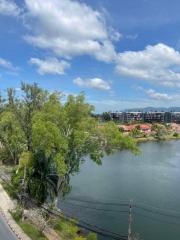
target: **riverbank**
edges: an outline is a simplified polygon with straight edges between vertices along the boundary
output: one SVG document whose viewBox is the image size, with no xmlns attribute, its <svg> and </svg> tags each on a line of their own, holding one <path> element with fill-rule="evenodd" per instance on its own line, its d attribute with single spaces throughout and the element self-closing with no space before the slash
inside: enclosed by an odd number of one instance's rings
<svg viewBox="0 0 180 240">
<path fill-rule="evenodd" d="M 8 171 L 8 175 L 4 174 L 3 176 L 7 180 L 3 181 L 1 178 L 0 185 L 0 200 L 3 204 L 1 205 L 0 210 L 4 209 L 3 210 L 3 215 L 5 219 L 12 227 L 16 234 L 20 239 L 27 240 L 35 240 L 39 239 L 46 240 L 97 240 L 97 236 L 95 233 L 91 233 L 87 234 L 82 229 L 78 227 L 78 222 L 73 219 L 68 218 L 64 216 L 62 212 L 60 212 L 53 214 L 52 209 L 47 208 L 47 212 L 44 207 L 39 207 L 35 206 L 31 209 L 27 209 L 26 208 L 24 212 L 22 208 L 18 203 L 17 195 L 14 190 L 9 181 L 10 177 L 11 168 L 6 167 L 0 166 L 0 170 L 7 173 Z"/>
<path fill-rule="evenodd" d="M 177 140 L 180 140 L 180 135 L 176 136 L 171 135 L 167 135 L 160 138 L 158 138 L 151 136 L 146 137 L 134 138 L 134 139 L 136 142 L 137 143 L 154 142 L 165 141 Z"/>
</svg>

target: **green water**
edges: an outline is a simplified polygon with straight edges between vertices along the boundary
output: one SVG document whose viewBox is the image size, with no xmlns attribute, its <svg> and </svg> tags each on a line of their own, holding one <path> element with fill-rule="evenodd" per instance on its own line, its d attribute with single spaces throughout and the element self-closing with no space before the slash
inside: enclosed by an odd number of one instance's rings
<svg viewBox="0 0 180 240">
<path fill-rule="evenodd" d="M 133 201 L 133 225 L 132 223 L 133 232 L 139 233 L 142 239 L 147 240 L 180 240 L 180 141 L 170 141 L 168 142 L 153 142 L 145 143 L 140 145 L 142 151 L 141 155 L 135 156 L 129 152 L 125 151 L 117 153 L 112 156 L 104 157 L 102 166 L 98 166 L 89 160 L 84 163 L 79 174 L 71 178 L 72 187 L 72 191 L 67 198 L 77 198 L 84 201 L 94 201 L 119 203 Z M 66 200 L 60 206 L 65 212 L 94 225 L 101 227 L 120 234 L 127 234 L 128 222 L 128 213 L 122 213 L 121 210 L 128 210 L 128 207 L 104 205 L 102 204 L 92 204 L 88 202 L 78 202 Z M 136 208 L 137 204 L 144 209 Z M 108 211 L 97 210 L 93 208 L 103 209 Z M 104 237 L 99 237 L 99 239 L 107 239 Z"/>
</svg>

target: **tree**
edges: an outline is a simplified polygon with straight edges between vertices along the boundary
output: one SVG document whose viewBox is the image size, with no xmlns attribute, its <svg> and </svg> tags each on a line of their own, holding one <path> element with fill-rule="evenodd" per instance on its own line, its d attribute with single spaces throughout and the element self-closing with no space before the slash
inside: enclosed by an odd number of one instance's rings
<svg viewBox="0 0 180 240">
<path fill-rule="evenodd" d="M 0 116 L 0 134 L 1 150 L 0 148 L 1 155 L 1 159 L 5 162 L 9 161 L 8 162 L 16 165 L 22 152 L 26 150 L 26 142 L 24 136 L 24 134 L 15 116 L 12 112 L 6 111 L 4 111 Z"/>
<path fill-rule="evenodd" d="M 136 127 L 130 131 L 130 134 L 131 136 L 136 138 L 137 137 L 142 136 L 142 132 Z"/>
<path fill-rule="evenodd" d="M 103 120 L 106 121 L 110 121 L 111 120 L 111 116 L 109 112 L 103 112 L 102 117 Z"/>
<path fill-rule="evenodd" d="M 155 131 L 155 137 L 159 140 L 160 140 L 167 134 L 167 130 L 165 126 L 161 124 L 155 124 L 152 126 L 152 130 Z"/>
<path fill-rule="evenodd" d="M 102 159 L 105 154 L 111 154 L 116 151 L 124 149 L 128 149 L 136 153 L 138 152 L 138 148 L 132 138 L 124 135 L 119 130 L 115 124 L 111 122 L 105 123 L 102 128 L 98 128 L 98 124 L 97 119 L 93 117 L 94 107 L 86 102 L 83 94 L 76 96 L 69 95 L 65 103 L 61 103 L 61 94 L 57 93 L 50 94 L 37 86 L 37 84 L 30 85 L 26 84 L 22 84 L 22 98 L 16 98 L 13 90 L 9 90 L 8 99 L 8 103 L 1 114 L 0 123 L 0 139 L 3 146 L 7 153 L 7 158 L 12 157 L 14 165 L 18 163 L 17 171 L 14 172 L 13 181 L 17 189 L 22 183 L 22 178 L 27 193 L 31 197 L 35 199 L 40 203 L 44 202 L 48 199 L 55 200 L 59 192 L 64 195 L 71 189 L 69 182 L 71 175 L 80 171 L 81 163 L 86 160 L 88 156 L 99 165 Z"/>
<path fill-rule="evenodd" d="M 23 94 L 23 98 L 22 100 L 17 102 L 16 106 L 14 111 L 15 111 L 16 116 L 18 119 L 22 129 L 24 132 L 26 138 L 28 151 L 32 151 L 32 119 L 35 112 L 40 110 L 45 102 L 47 95 L 47 91 L 43 90 L 35 83 L 31 85 L 29 84 L 22 83 L 21 88 Z"/>
</svg>

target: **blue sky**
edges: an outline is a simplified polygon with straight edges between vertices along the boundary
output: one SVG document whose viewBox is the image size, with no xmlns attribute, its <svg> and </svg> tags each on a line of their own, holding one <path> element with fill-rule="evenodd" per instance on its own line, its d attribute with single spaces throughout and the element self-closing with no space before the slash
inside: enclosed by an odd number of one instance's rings
<svg viewBox="0 0 180 240">
<path fill-rule="evenodd" d="M 95 105 L 98 112 L 136 107 L 155 106 L 180 106 L 180 30 L 180 0 L 174 0 L 104 0 L 0 0 L 0 88 L 3 95 L 6 87 L 14 87 L 19 91 L 21 81 L 30 83 L 36 82 L 41 86 L 51 91 L 56 90 L 71 94 L 77 94 L 84 90 L 88 101 Z"/>
</svg>

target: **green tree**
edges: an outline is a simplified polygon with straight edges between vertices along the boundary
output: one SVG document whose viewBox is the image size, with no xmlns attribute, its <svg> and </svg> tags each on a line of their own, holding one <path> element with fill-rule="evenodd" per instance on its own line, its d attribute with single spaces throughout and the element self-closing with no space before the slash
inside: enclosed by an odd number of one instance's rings
<svg viewBox="0 0 180 240">
<path fill-rule="evenodd" d="M 0 135 L 1 149 L 0 147 L 1 157 L 2 161 L 4 162 L 8 161 L 8 162 L 16 165 L 22 152 L 26 150 L 26 143 L 25 139 L 24 134 L 17 120 L 15 115 L 11 112 L 4 111 L 0 116 Z"/>
<path fill-rule="evenodd" d="M 135 137 L 139 137 L 142 136 L 142 132 L 136 127 L 130 131 L 130 134 L 131 136 L 137 138 Z"/>
<path fill-rule="evenodd" d="M 32 151 L 32 119 L 35 113 L 36 112 L 40 110 L 44 104 L 47 96 L 47 91 L 43 90 L 35 83 L 33 85 L 22 83 L 21 88 L 21 89 L 23 96 L 22 100 L 17 101 L 16 105 L 15 106 L 15 111 L 14 109 L 17 119 L 18 119 L 22 129 L 24 132 L 26 138 L 28 151 Z"/>
<path fill-rule="evenodd" d="M 44 105 L 41 110 L 36 113 L 33 118 L 32 135 L 33 151 L 37 153 L 40 151 L 43 152 L 44 156 L 51 158 L 51 163 L 53 167 L 53 171 L 57 174 L 58 178 L 57 187 L 57 192 L 59 191 L 63 194 L 67 193 L 70 189 L 69 181 L 71 175 L 77 173 L 80 169 L 81 164 L 88 156 L 98 164 L 101 164 L 101 160 L 104 154 L 111 154 L 115 151 L 125 149 L 129 149 L 137 153 L 137 147 L 134 142 L 130 137 L 125 136 L 120 132 L 115 124 L 111 122 L 105 124 L 103 128 L 98 128 L 96 120 L 92 116 L 93 107 L 85 102 L 84 94 L 77 96 L 69 96 L 66 103 L 62 105 L 59 100 L 59 96 L 57 93 L 49 96 L 48 100 Z"/>
<path fill-rule="evenodd" d="M 103 120 L 106 121 L 111 121 L 111 116 L 109 112 L 103 112 L 102 117 Z"/>
<path fill-rule="evenodd" d="M 83 94 L 76 96 L 69 95 L 66 102 L 62 104 L 61 95 L 57 92 L 50 94 L 37 86 L 37 84 L 30 85 L 26 84 L 22 84 L 22 98 L 16 98 L 13 88 L 8 90 L 8 103 L 3 105 L 3 111 L 0 116 L 0 140 L 4 150 L 7 154 L 7 159 L 11 159 L 14 164 L 19 163 L 18 169 L 14 174 L 13 181 L 16 186 L 22 185 L 22 179 L 28 194 L 40 202 L 44 202 L 50 196 L 53 201 L 59 192 L 65 194 L 70 190 L 70 186 L 69 182 L 71 175 L 75 174 L 80 171 L 81 163 L 89 157 L 99 165 L 102 159 L 105 154 L 111 154 L 116 151 L 124 149 L 128 149 L 137 154 L 138 149 L 132 138 L 124 135 L 119 130 L 115 124 L 111 122 L 105 123 L 103 127 L 99 129 L 97 120 L 93 116 L 94 107 L 86 102 Z"/>
<path fill-rule="evenodd" d="M 155 137 L 159 140 L 163 139 L 163 137 L 167 134 L 167 130 L 165 126 L 161 124 L 153 124 L 152 129 L 154 132 L 155 130 Z"/>
</svg>

